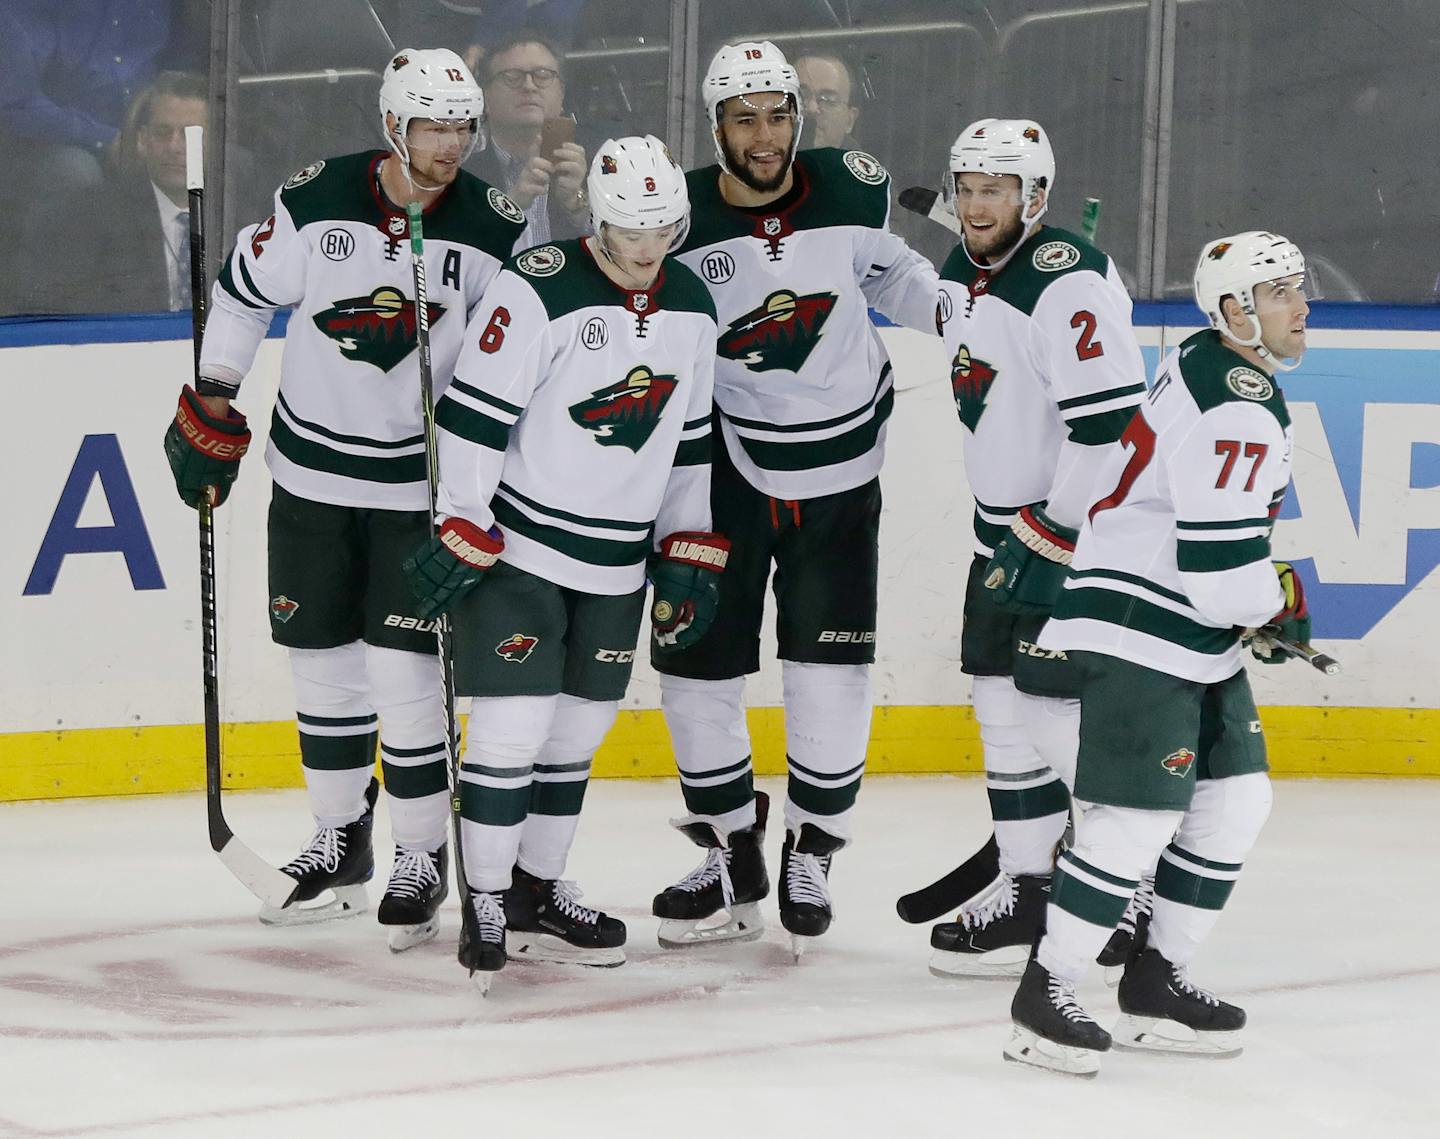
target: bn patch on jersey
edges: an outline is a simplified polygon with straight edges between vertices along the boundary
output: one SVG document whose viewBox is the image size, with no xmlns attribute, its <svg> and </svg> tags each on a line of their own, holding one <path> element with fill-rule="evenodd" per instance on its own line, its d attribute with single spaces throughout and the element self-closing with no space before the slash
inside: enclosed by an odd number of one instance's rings
<svg viewBox="0 0 1440 1139">
<path fill-rule="evenodd" d="M 888 177 L 887 171 L 879 161 L 868 153 L 856 150 L 845 152 L 843 159 L 844 164 L 857 179 L 868 185 L 878 185 Z"/>
<path fill-rule="evenodd" d="M 487 194 L 487 199 L 492 208 L 503 217 L 513 222 L 522 223 L 526 220 L 522 210 L 507 195 L 497 188 L 490 187 Z"/>
<path fill-rule="evenodd" d="M 325 165 L 325 160 L 320 160 L 305 167 L 291 176 L 282 186 L 283 191 L 296 188 L 307 183 L 320 174 Z"/>
<path fill-rule="evenodd" d="M 1042 244 L 1035 252 L 1031 261 L 1036 269 L 1045 272 L 1057 272 L 1073 266 L 1080 260 L 1080 252 L 1076 247 L 1066 241 L 1052 241 Z"/>
<path fill-rule="evenodd" d="M 517 266 L 523 273 L 536 277 L 547 277 L 558 273 L 565 266 L 565 255 L 557 246 L 547 245 L 528 250 L 521 254 L 517 261 Z"/>
<path fill-rule="evenodd" d="M 1248 367 L 1234 367 L 1226 374 L 1226 384 L 1235 394 L 1245 399 L 1260 402 L 1270 399 L 1273 394 L 1273 384 L 1261 373 Z"/>
</svg>

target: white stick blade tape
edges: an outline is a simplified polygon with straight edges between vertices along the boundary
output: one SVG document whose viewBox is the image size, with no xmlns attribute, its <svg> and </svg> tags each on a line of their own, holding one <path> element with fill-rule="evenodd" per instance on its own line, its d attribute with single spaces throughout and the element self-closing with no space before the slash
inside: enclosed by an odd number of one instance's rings
<svg viewBox="0 0 1440 1139">
<path fill-rule="evenodd" d="M 204 190 L 203 140 L 204 128 L 198 125 L 193 125 L 185 127 L 187 190 Z"/>
</svg>

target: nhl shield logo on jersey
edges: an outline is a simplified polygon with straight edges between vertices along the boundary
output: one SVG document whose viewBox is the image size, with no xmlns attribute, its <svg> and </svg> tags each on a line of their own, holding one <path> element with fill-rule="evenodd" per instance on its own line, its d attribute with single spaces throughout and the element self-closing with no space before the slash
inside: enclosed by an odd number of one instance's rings
<svg viewBox="0 0 1440 1139">
<path fill-rule="evenodd" d="M 1235 394 L 1247 400 L 1261 402 L 1269 400 L 1274 393 L 1272 382 L 1261 373 L 1248 367 L 1238 366 L 1230 370 L 1226 376 L 1226 384 Z"/>
<path fill-rule="evenodd" d="M 498 644 L 493 651 L 509 663 L 524 663 L 531 655 L 539 643 L 539 638 L 517 632 Z"/>
<path fill-rule="evenodd" d="M 1180 748 L 1166 756 L 1160 763 L 1167 773 L 1175 777 L 1184 778 L 1191 770 L 1196 757 L 1194 752 L 1187 748 Z"/>
<path fill-rule="evenodd" d="M 655 375 L 648 366 L 641 365 L 631 370 L 624 380 L 593 392 L 589 398 L 569 407 L 572 421 L 591 433 L 596 442 L 604 446 L 623 446 L 637 453 L 652 436 L 665 408 L 678 385 L 675 375 Z"/>
<path fill-rule="evenodd" d="M 270 604 L 271 619 L 280 624 L 285 624 L 292 618 L 299 607 L 299 603 L 282 594 L 273 598 Z"/>
<path fill-rule="evenodd" d="M 1045 272 L 1057 272 L 1071 267 L 1078 263 L 1081 255 L 1076 246 L 1064 241 L 1051 241 L 1043 244 L 1034 253 L 1032 263 L 1036 269 Z"/>
<path fill-rule="evenodd" d="M 513 222 L 520 223 L 525 222 L 525 215 L 516 203 L 498 188 L 492 187 L 487 191 L 487 200 L 492 208 L 503 217 Z"/>
<path fill-rule="evenodd" d="M 517 260 L 516 265 L 525 274 L 536 277 L 548 277 L 557 273 L 565 266 L 565 256 L 562 250 L 552 245 L 548 245 L 526 250 Z"/>
<path fill-rule="evenodd" d="M 848 170 L 860 181 L 868 185 L 878 185 L 886 180 L 888 173 L 885 168 L 878 160 L 868 153 L 852 149 L 844 154 L 843 161 Z"/>
<path fill-rule="evenodd" d="M 973 433 L 977 428 L 978 422 L 985 409 L 988 393 L 996 378 L 998 372 L 987 362 L 971 355 L 967 345 L 961 343 L 951 364 L 951 380 L 953 397 L 959 418 Z"/>
<path fill-rule="evenodd" d="M 368 363 L 388 373 L 416 348 L 416 312 L 414 303 L 394 287 L 386 286 L 375 290 L 367 296 L 336 301 L 328 308 L 313 315 L 313 322 L 322 333 L 336 342 L 342 355 L 347 359 Z M 433 327 L 445 313 L 447 307 L 431 301 L 428 306 L 429 321 Z"/>
<path fill-rule="evenodd" d="M 787 289 L 770 293 L 762 304 L 733 320 L 719 338 L 717 352 L 722 357 L 738 361 L 754 371 L 781 369 L 799 371 L 813 350 L 838 299 L 835 293 L 822 292 L 798 296 Z"/>
<path fill-rule="evenodd" d="M 282 190 L 294 189 L 307 183 L 320 174 L 325 165 L 325 160 L 320 160 L 305 167 L 291 176 L 282 186 Z"/>
</svg>

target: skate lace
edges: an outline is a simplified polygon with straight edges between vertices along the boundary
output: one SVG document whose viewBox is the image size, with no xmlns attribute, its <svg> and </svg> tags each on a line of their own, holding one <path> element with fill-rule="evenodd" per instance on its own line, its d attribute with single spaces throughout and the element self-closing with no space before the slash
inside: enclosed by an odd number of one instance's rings
<svg viewBox="0 0 1440 1139">
<path fill-rule="evenodd" d="M 1214 994 L 1195 985 L 1189 978 L 1187 967 L 1171 964 L 1172 983 L 1177 990 L 1187 995 L 1198 999 L 1213 1007 L 1219 1007 L 1220 1001 Z"/>
<path fill-rule="evenodd" d="M 721 886 L 724 905 L 727 909 L 733 901 L 733 886 L 729 871 L 729 851 L 718 848 L 712 848 L 707 851 L 705 859 L 699 866 L 673 887 L 674 889 L 696 893 L 708 888 L 718 880 Z"/>
<path fill-rule="evenodd" d="M 574 921 L 589 925 L 597 925 L 600 915 L 599 911 L 580 905 L 578 899 L 584 895 L 575 882 L 568 880 L 558 880 L 554 882 L 553 901 L 563 913 Z"/>
<path fill-rule="evenodd" d="M 337 870 L 345 852 L 345 837 L 342 828 L 322 827 L 317 828 L 303 851 L 281 870 L 292 876 L 299 876 L 321 870 L 332 872 Z"/>
<path fill-rule="evenodd" d="M 490 942 L 499 942 L 503 940 L 506 921 L 503 908 L 499 895 L 490 893 L 473 893 L 472 902 L 476 914 L 480 940 Z"/>
<path fill-rule="evenodd" d="M 430 854 L 424 851 L 403 849 L 398 850 L 387 888 L 387 894 L 417 899 L 426 889 L 440 880 Z"/>
<path fill-rule="evenodd" d="M 958 916 L 963 927 L 968 930 L 983 929 L 996 920 L 1009 916 L 1013 911 L 1018 894 L 1018 886 L 1014 879 L 1004 873 L 998 886 L 971 909 L 967 910 L 963 909 Z"/>
<path fill-rule="evenodd" d="M 1153 914 L 1154 900 L 1154 877 L 1145 877 L 1127 905 L 1118 927 L 1128 933 L 1134 934 L 1139 918 L 1143 915 Z"/>
<path fill-rule="evenodd" d="M 1073 1023 L 1096 1023 L 1079 1003 L 1076 997 L 1074 983 L 1052 974 L 1048 981 L 1048 995 L 1051 1006 L 1065 1019 Z"/>
<path fill-rule="evenodd" d="M 830 864 L 830 855 L 818 856 L 808 853 L 793 853 L 787 868 L 787 892 L 792 903 L 829 907 L 831 903 L 828 887 L 828 872 Z"/>
</svg>

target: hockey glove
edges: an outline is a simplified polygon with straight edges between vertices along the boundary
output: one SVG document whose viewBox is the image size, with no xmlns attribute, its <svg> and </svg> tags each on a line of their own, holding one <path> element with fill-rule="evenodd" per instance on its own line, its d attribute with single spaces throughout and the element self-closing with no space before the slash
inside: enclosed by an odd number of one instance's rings
<svg viewBox="0 0 1440 1139">
<path fill-rule="evenodd" d="M 249 447 L 251 436 L 245 416 L 232 406 L 225 417 L 217 417 L 207 410 L 192 386 L 186 385 L 182 391 L 176 414 L 165 434 L 164 447 L 182 501 L 196 510 L 204 502 L 215 508 L 222 504 L 238 474 L 239 462 Z"/>
<path fill-rule="evenodd" d="M 1052 610 L 1071 562 L 1078 530 L 1058 524 L 1045 515 L 1042 502 L 1022 507 L 996 548 L 985 572 L 984 583 L 995 603 L 1004 610 L 1016 613 L 1047 614 Z"/>
<path fill-rule="evenodd" d="M 1257 660 L 1270 664 L 1284 663 L 1292 655 L 1277 647 L 1274 640 L 1280 639 L 1297 644 L 1308 646 L 1311 638 L 1311 622 L 1301 580 L 1290 563 L 1276 561 L 1274 565 L 1284 593 L 1285 605 L 1248 643 L 1252 653 Z"/>
<path fill-rule="evenodd" d="M 731 542 L 723 536 L 715 533 L 681 532 L 670 535 L 661 542 L 659 552 L 650 558 L 649 575 L 654 587 L 651 612 L 654 639 L 658 644 L 684 649 L 699 641 L 711 626 L 719 605 L 719 578 L 728 560 Z"/>
<path fill-rule="evenodd" d="M 430 539 L 401 565 L 417 601 L 416 614 L 425 620 L 450 610 L 455 601 L 479 583 L 485 571 L 495 564 L 504 548 L 503 536 L 497 526 L 485 532 L 462 517 L 451 517 L 440 526 L 438 534 Z"/>
</svg>

